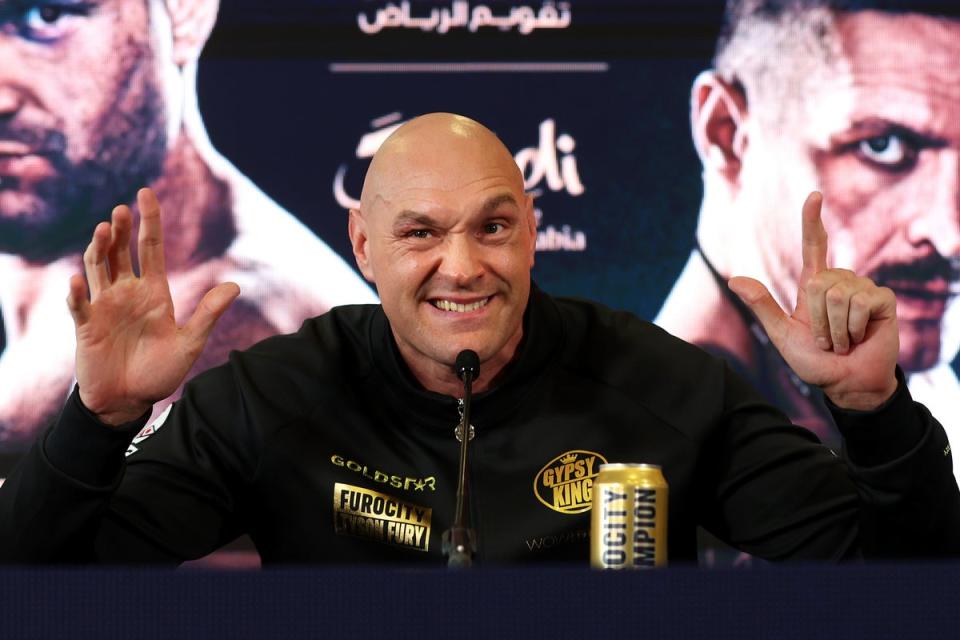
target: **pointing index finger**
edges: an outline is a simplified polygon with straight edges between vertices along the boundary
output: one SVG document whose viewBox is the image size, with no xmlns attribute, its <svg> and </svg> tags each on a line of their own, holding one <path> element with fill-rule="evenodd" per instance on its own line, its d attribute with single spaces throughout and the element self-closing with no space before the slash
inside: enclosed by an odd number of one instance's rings
<svg viewBox="0 0 960 640">
<path fill-rule="evenodd" d="M 814 191 L 805 200 L 802 211 L 802 249 L 803 271 L 807 278 L 815 274 L 827 269 L 827 257 L 828 237 L 821 220 L 822 194 Z"/>
<path fill-rule="evenodd" d="M 137 198 L 140 215 L 140 225 L 138 237 L 138 247 L 141 276 L 163 275 L 165 267 L 160 208 L 159 203 L 154 192 L 146 187 L 138 191 Z"/>
</svg>

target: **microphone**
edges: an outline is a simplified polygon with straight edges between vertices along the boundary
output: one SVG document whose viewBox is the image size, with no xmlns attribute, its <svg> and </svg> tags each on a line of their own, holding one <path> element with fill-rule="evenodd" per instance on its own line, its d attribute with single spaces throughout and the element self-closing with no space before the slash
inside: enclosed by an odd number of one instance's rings
<svg viewBox="0 0 960 640">
<path fill-rule="evenodd" d="M 468 527 L 465 507 L 467 472 L 467 454 L 470 437 L 470 411 L 472 395 L 472 382 L 479 374 L 479 358 L 475 351 L 463 350 L 457 355 L 454 366 L 454 371 L 464 384 L 463 412 L 459 428 L 461 445 L 460 449 L 459 468 L 454 522 L 452 527 L 442 534 L 442 553 L 448 557 L 448 568 L 469 568 L 472 564 L 472 554 L 476 552 L 476 533 Z"/>
<path fill-rule="evenodd" d="M 464 381 L 465 385 L 469 385 L 472 380 L 477 378 L 479 374 L 479 357 L 475 351 L 467 349 L 460 352 L 457 356 L 454 366 L 454 371 L 459 378 Z M 466 380 L 469 374 L 470 380 Z"/>
</svg>

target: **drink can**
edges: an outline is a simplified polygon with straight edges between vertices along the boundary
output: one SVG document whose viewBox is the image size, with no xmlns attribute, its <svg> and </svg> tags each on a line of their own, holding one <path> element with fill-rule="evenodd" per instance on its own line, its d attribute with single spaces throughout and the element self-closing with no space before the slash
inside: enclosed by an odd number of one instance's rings
<svg viewBox="0 0 960 640">
<path fill-rule="evenodd" d="M 606 569 L 639 569 L 667 566 L 667 537 L 668 487 L 659 465 L 647 464 L 602 464 L 593 486 L 593 501 L 591 517 L 591 567 Z"/>
</svg>

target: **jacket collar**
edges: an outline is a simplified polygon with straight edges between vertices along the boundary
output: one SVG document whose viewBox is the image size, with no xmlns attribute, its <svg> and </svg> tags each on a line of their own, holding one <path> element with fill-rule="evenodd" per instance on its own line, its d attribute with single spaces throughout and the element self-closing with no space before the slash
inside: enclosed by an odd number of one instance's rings
<svg viewBox="0 0 960 640">
<path fill-rule="evenodd" d="M 524 314 L 524 336 L 515 359 L 507 368 L 497 386 L 485 392 L 474 395 L 471 412 L 471 423 L 479 430 L 501 424 L 514 412 L 522 399 L 542 382 L 544 373 L 551 360 L 558 357 L 563 339 L 563 329 L 558 310 L 553 299 L 531 283 L 530 299 Z M 401 356 L 382 307 L 378 307 L 369 324 L 368 343 L 372 360 L 381 380 L 376 382 L 385 390 L 381 395 L 389 404 L 392 411 L 404 417 L 403 421 L 438 428 L 451 428 L 458 421 L 457 398 L 425 390 L 416 380 Z"/>
</svg>

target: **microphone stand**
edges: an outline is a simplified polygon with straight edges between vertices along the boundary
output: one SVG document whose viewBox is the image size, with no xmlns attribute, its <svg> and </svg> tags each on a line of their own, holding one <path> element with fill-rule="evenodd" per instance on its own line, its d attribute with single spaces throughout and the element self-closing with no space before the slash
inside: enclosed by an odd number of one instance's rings
<svg viewBox="0 0 960 640">
<path fill-rule="evenodd" d="M 476 353 L 471 350 L 464 350 L 458 354 L 454 368 L 457 375 L 464 381 L 464 392 L 463 413 L 460 425 L 461 439 L 458 480 L 454 521 L 452 527 L 442 534 L 442 552 L 448 558 L 447 567 L 457 569 L 472 567 L 472 556 L 476 551 L 476 532 L 467 526 L 466 506 L 467 456 L 470 437 L 470 411 L 472 395 L 472 380 L 479 375 L 479 359 Z"/>
</svg>

